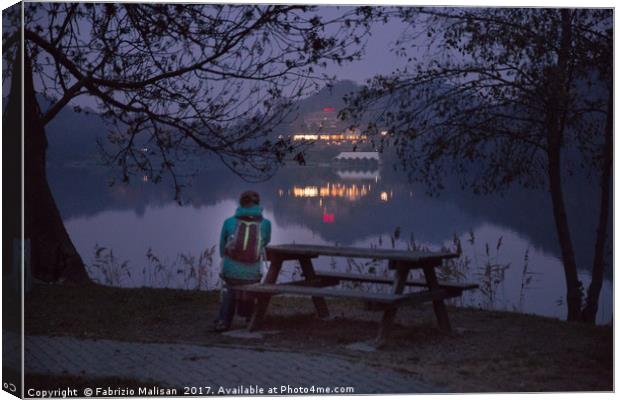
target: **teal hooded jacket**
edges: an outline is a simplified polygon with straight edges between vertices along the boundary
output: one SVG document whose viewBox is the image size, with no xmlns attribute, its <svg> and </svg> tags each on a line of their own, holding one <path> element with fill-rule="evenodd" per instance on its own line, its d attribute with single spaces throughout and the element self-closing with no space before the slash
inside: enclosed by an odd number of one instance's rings
<svg viewBox="0 0 620 400">
<path fill-rule="evenodd" d="M 237 261 L 225 256 L 225 246 L 228 239 L 235 231 L 237 222 L 236 217 L 251 216 L 262 216 L 262 208 L 259 206 L 252 206 L 250 207 L 241 207 L 237 208 L 235 215 L 225 220 L 221 230 L 219 251 L 223 261 L 221 274 L 225 278 L 231 278 L 249 280 L 259 280 L 261 277 L 260 267 L 262 260 L 255 263 L 246 263 Z M 263 218 L 260 228 L 261 232 L 261 251 L 270 242 L 271 236 L 271 223 L 268 219 Z"/>
</svg>

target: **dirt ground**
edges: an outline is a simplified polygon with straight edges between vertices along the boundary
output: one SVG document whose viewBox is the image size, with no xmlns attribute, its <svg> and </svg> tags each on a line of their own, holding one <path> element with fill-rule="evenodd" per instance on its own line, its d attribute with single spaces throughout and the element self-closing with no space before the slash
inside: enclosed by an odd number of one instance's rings
<svg viewBox="0 0 620 400">
<path fill-rule="evenodd" d="M 592 326 L 521 314 L 448 307 L 454 333 L 446 334 L 439 331 L 430 304 L 402 308 L 386 345 L 380 350 L 369 353 L 347 349 L 347 344 L 374 339 L 381 316 L 380 312 L 366 310 L 362 303 L 351 301 L 328 301 L 332 319 L 320 320 L 314 317 L 312 302 L 307 298 L 276 297 L 272 301 L 262 329 L 279 331 L 262 339 L 242 339 L 225 336 L 209 331 L 218 311 L 218 294 L 214 292 L 197 292 L 162 289 L 124 289 L 96 286 L 84 288 L 49 285 L 37 285 L 25 299 L 25 330 L 28 335 L 68 335 L 86 338 L 99 338 L 146 342 L 178 342 L 207 345 L 211 344 L 256 347 L 336 355 L 378 366 L 385 366 L 409 373 L 418 380 L 446 387 L 455 392 L 613 391 L 613 334 L 611 326 Z M 243 328 L 242 320 L 237 320 L 235 328 Z"/>
</svg>

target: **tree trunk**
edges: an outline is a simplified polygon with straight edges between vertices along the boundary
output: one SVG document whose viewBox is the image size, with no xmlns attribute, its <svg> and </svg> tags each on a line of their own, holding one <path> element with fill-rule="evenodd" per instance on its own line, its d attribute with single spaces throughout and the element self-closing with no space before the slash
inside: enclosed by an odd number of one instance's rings
<svg viewBox="0 0 620 400">
<path fill-rule="evenodd" d="M 15 61 L 11 73 L 11 84 L 6 107 L 3 113 L 2 124 L 2 142 L 3 146 L 2 153 L 2 163 L 4 170 L 2 186 L 3 191 L 2 195 L 4 216 L 2 224 L 3 239 L 2 267 L 4 276 L 10 276 L 15 261 L 21 259 L 21 249 L 17 255 L 13 244 L 23 239 L 22 222 L 23 201 L 22 196 L 22 165 L 21 153 L 17 152 L 22 148 L 22 144 L 21 91 L 22 72 L 21 63 L 21 46 L 15 45 Z M 11 51 L 3 46 L 3 51 Z M 4 293 L 13 293 L 11 290 Z M 17 43 L 22 43 L 20 38 Z"/>
<path fill-rule="evenodd" d="M 548 174 L 555 225 L 561 249 L 567 292 L 567 320 L 572 321 L 581 321 L 582 285 L 578 277 L 576 263 L 564 200 L 562 185 L 561 162 L 561 156 L 565 116 L 567 108 L 568 89 L 567 85 L 568 73 L 568 60 L 571 44 L 570 11 L 564 8 L 561 12 L 562 21 L 560 45 L 558 53 L 558 63 L 555 71 L 551 71 L 550 78 L 548 104 L 549 113 L 547 122 Z"/>
<path fill-rule="evenodd" d="M 24 213 L 25 237 L 31 240 L 31 262 L 33 277 L 48 282 L 67 282 L 83 284 L 90 281 L 84 265 L 67 232 L 51 192 L 46 175 L 46 156 L 47 142 L 43 125 L 40 120 L 41 113 L 37 102 L 33 83 L 32 68 L 28 55 L 24 59 L 24 115 Z"/>
<path fill-rule="evenodd" d="M 549 170 L 550 190 L 557 235 L 560 244 L 567 291 L 567 305 L 568 311 L 567 318 L 570 322 L 580 320 L 581 316 L 581 312 L 582 294 L 581 289 L 582 285 L 578 278 L 576 263 L 571 238 L 563 195 L 560 165 L 560 153 L 559 149 L 549 150 Z"/>
<path fill-rule="evenodd" d="M 592 270 L 592 279 L 588 291 L 586 305 L 582 313 L 583 321 L 594 324 L 596 320 L 596 316 L 598 309 L 598 303 L 603 280 L 604 262 L 604 254 L 607 237 L 608 221 L 609 217 L 611 176 L 613 152 L 613 84 L 611 84 L 609 91 L 607 118 L 605 129 L 605 141 L 603 150 L 604 158 L 601 175 L 601 195 L 599 217 Z"/>
</svg>

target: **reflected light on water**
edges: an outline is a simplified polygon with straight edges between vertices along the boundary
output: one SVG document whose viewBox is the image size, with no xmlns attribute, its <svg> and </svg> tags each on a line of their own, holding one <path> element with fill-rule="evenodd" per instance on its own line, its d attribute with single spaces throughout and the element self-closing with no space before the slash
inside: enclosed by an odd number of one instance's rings
<svg viewBox="0 0 620 400">
<path fill-rule="evenodd" d="M 319 197 L 323 198 L 328 197 L 345 198 L 351 201 L 355 201 L 370 194 L 371 189 L 370 185 L 344 184 L 337 183 L 335 184 L 327 183 L 326 185 L 320 186 L 294 186 L 292 192 L 293 197 L 302 198 L 306 198 Z M 279 192 L 283 190 L 280 189 Z"/>
<path fill-rule="evenodd" d="M 293 190 L 293 196 L 296 197 L 317 197 L 319 194 L 319 188 L 315 186 L 307 186 L 305 187 L 294 187 Z"/>
</svg>

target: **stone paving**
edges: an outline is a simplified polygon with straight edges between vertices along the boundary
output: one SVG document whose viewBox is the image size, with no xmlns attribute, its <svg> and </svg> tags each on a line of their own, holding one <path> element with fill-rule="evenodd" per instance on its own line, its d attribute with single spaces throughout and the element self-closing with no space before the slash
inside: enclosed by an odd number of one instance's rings
<svg viewBox="0 0 620 400">
<path fill-rule="evenodd" d="M 418 382 L 407 375 L 389 369 L 374 367 L 335 356 L 306 354 L 301 352 L 262 350 L 254 348 L 125 342 L 108 340 L 95 340 L 66 337 L 25 336 L 25 367 L 27 372 L 53 375 L 64 374 L 93 377 L 122 377 L 157 383 L 162 387 L 172 387 L 176 388 L 206 386 L 216 392 L 220 387 L 227 388 L 247 387 L 254 385 L 264 388 L 287 386 L 292 388 L 331 387 L 353 387 L 356 394 L 386 393 L 437 393 L 443 390 Z M 19 345 L 19 341 L 9 340 L 5 332 L 3 344 L 11 346 Z"/>
</svg>

